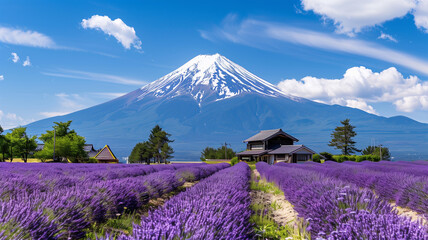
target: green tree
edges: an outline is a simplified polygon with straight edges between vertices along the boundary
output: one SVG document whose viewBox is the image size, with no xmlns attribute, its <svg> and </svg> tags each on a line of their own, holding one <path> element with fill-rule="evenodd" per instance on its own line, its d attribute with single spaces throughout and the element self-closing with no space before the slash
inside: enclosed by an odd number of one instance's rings
<svg viewBox="0 0 428 240">
<path fill-rule="evenodd" d="M 211 147 L 206 147 L 201 153 L 201 157 L 199 158 L 203 161 L 206 161 L 206 159 L 216 159 L 217 157 L 217 150 Z"/>
<path fill-rule="evenodd" d="M 226 148 L 224 145 L 220 147 L 216 150 L 216 158 L 214 159 L 230 159 L 236 156 L 236 154 L 233 150 L 232 148 Z"/>
<path fill-rule="evenodd" d="M 171 134 L 170 134 L 165 131 L 157 124 L 151 131 L 148 141 L 144 142 L 137 143 L 134 147 L 128 159 L 129 163 L 138 163 L 145 162 L 149 165 L 153 158 L 155 162 L 160 163 L 162 162 L 167 163 L 168 159 L 172 158 L 172 155 L 174 152 L 173 148 L 168 144 L 174 141 L 170 139 Z"/>
<path fill-rule="evenodd" d="M 355 126 L 352 126 L 349 119 L 344 119 L 346 120 L 341 121 L 342 126 L 337 126 L 331 135 L 332 138 L 330 142 L 329 141 L 329 146 L 335 147 L 337 149 L 341 150 L 343 155 L 349 155 L 355 152 L 359 152 L 361 151 L 356 148 L 355 147 L 355 141 L 353 141 L 353 136 L 354 138 L 357 134 L 354 130 Z"/>
<path fill-rule="evenodd" d="M 145 142 L 137 143 L 133 149 L 130 156 L 129 155 L 128 161 L 131 163 L 140 163 L 145 162 L 146 164 L 150 164 L 151 159 L 153 158 L 151 150 L 150 145 L 146 140 Z"/>
<path fill-rule="evenodd" d="M 152 155 L 156 162 L 160 163 L 162 159 L 162 148 L 165 146 L 163 145 L 167 144 L 174 141 L 168 138 L 172 135 L 165 131 L 158 125 L 156 125 L 151 131 L 148 141 L 150 145 Z"/>
<path fill-rule="evenodd" d="M 206 147 L 201 153 L 201 157 L 199 158 L 203 161 L 206 161 L 206 159 L 225 159 L 225 156 L 227 159 L 231 159 L 236 156 L 236 152 L 231 148 L 226 148 L 224 145 L 216 149 L 211 147 Z"/>
<path fill-rule="evenodd" d="M 167 163 L 168 159 L 172 158 L 173 157 L 172 155 L 174 152 L 173 148 L 167 143 L 169 142 L 165 142 L 162 147 L 161 150 L 161 154 L 160 152 L 161 159 L 165 162 L 163 163 Z"/>
<path fill-rule="evenodd" d="M 25 127 L 18 127 L 16 128 L 15 128 L 5 136 L 8 141 L 9 145 L 9 156 L 11 163 L 13 160 L 14 156 L 21 157 L 26 164 L 27 161 L 29 152 L 33 151 L 35 150 L 37 146 L 37 141 L 36 143 L 37 136 L 34 136 L 30 138 L 27 136 Z"/>
<path fill-rule="evenodd" d="M 382 160 L 390 160 L 391 158 L 390 152 L 389 149 L 390 148 L 378 146 L 368 146 L 362 151 L 363 155 L 372 155 L 381 157 Z"/>
<path fill-rule="evenodd" d="M 2 127 L 0 125 L 0 150 L 2 155 L 1 160 L 3 162 L 5 161 L 5 157 L 7 153 L 8 145 L 7 139 L 6 138 L 3 134 L 4 131 Z"/>
<path fill-rule="evenodd" d="M 370 146 L 366 147 L 366 148 L 362 150 L 362 154 L 365 155 L 372 155 L 374 152 L 376 148 L 375 146 Z"/>
<path fill-rule="evenodd" d="M 66 122 L 54 122 L 53 130 L 47 130 L 46 133 L 41 135 L 40 140 L 44 142 L 44 146 L 43 150 L 35 154 L 36 157 L 43 160 L 50 159 L 53 157 L 54 149 L 54 142 L 55 144 L 55 157 L 54 161 L 69 160 L 72 162 L 84 162 L 88 158 L 87 154 L 84 150 L 84 146 L 86 142 L 84 137 L 78 135 L 74 130 L 70 130 L 70 126 L 72 121 Z"/>
</svg>

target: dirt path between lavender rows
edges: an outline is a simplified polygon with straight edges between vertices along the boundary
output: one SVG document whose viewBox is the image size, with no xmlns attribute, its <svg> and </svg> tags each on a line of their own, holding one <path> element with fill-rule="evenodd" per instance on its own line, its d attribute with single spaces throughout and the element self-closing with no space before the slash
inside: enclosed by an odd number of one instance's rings
<svg viewBox="0 0 428 240">
<path fill-rule="evenodd" d="M 283 226 L 289 225 L 290 226 L 297 225 L 295 224 L 298 219 L 298 213 L 294 209 L 292 203 L 288 202 L 283 194 L 278 194 L 263 192 L 265 191 L 251 190 L 250 194 L 252 198 L 253 204 L 259 204 L 264 205 L 266 209 L 272 209 L 271 217 L 278 225 Z M 253 175 L 258 179 L 261 177 L 257 170 L 253 170 Z M 263 179 L 260 179 L 259 182 L 267 182 Z M 273 204 L 276 207 L 272 207 Z"/>
<path fill-rule="evenodd" d="M 428 219 L 422 215 L 408 208 L 405 208 L 398 206 L 393 202 L 391 203 L 390 203 L 397 211 L 398 215 L 403 216 L 409 218 L 413 221 L 421 222 L 424 225 L 428 226 Z"/>
</svg>

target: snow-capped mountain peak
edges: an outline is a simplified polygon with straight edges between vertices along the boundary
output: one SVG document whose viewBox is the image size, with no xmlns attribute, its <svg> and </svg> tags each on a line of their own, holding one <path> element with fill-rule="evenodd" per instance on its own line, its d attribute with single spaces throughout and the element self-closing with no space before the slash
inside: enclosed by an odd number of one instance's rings
<svg viewBox="0 0 428 240">
<path fill-rule="evenodd" d="M 256 93 L 274 97 L 283 96 L 297 100 L 298 99 L 287 95 L 272 84 L 260 78 L 218 53 L 213 55 L 200 55 L 195 57 L 179 68 L 163 77 L 141 88 L 141 93 L 138 98 L 140 99 L 146 96 L 165 97 L 174 97 L 184 95 L 191 95 L 200 106 L 203 103 L 222 100 L 236 96 L 243 93 Z"/>
</svg>

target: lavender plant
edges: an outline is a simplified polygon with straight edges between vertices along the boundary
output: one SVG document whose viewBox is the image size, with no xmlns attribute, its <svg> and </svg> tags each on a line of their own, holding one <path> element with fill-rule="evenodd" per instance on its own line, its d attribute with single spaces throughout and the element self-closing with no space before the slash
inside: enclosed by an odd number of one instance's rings
<svg viewBox="0 0 428 240">
<path fill-rule="evenodd" d="M 155 198 L 176 189 L 188 179 L 182 176 L 185 171 L 195 175 L 192 179 L 197 180 L 204 178 L 223 168 L 230 166 L 229 164 L 188 164 L 147 166 L 137 165 L 129 166 L 125 165 L 55 164 L 7 164 L 1 163 L 0 168 L 0 231 L 1 239 L 68 239 L 79 239 L 85 237 L 86 231 L 93 223 L 101 223 L 126 211 L 131 212 L 143 206 L 151 198 Z"/>
<path fill-rule="evenodd" d="M 140 225 L 135 225 L 131 236 L 121 235 L 118 239 L 124 240 L 131 239 L 249 239 L 252 235 L 252 227 L 248 220 L 251 216 L 249 190 L 250 169 L 246 163 L 239 163 L 234 166 L 220 171 L 210 177 L 203 180 L 188 190 L 177 195 L 165 203 L 163 207 L 149 213 L 148 217 L 143 217 Z"/>
<path fill-rule="evenodd" d="M 277 184 L 284 193 L 286 198 L 295 206 L 295 211 L 310 224 L 307 230 L 311 232 L 313 236 L 323 239 L 394 239 L 394 236 L 403 236 L 403 239 L 424 239 L 428 237 L 427 229 L 419 223 L 410 221 L 409 219 L 399 216 L 390 204 L 378 197 L 370 190 L 366 189 L 362 189 L 353 184 L 333 178 L 329 177 L 317 172 L 305 169 L 303 167 L 295 165 L 271 166 L 265 163 L 257 163 L 256 166 L 262 177 Z M 370 222 L 371 226 L 365 226 Z"/>
</svg>

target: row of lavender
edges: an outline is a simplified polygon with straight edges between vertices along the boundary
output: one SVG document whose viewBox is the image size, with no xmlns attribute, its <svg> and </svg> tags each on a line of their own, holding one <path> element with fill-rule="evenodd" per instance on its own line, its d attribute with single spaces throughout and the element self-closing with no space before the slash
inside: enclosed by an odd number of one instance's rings
<svg viewBox="0 0 428 240">
<path fill-rule="evenodd" d="M 165 203 L 163 207 L 149 213 L 148 217 L 143 217 L 140 225 L 135 225 L 131 236 L 123 235 L 118 237 L 119 240 L 144 239 L 248 239 L 252 238 L 252 227 L 249 221 L 251 214 L 249 207 L 251 200 L 249 194 L 250 167 L 245 163 L 239 163 L 232 167 L 222 170 L 198 183 L 188 190 L 177 195 Z M 111 236 L 106 239 L 113 239 Z"/>
<path fill-rule="evenodd" d="M 158 197 L 176 189 L 187 181 L 197 181 L 229 166 L 228 164 L 221 164 L 211 165 L 205 164 L 158 166 L 133 166 L 139 170 L 128 167 L 105 167 L 98 165 L 77 167 L 70 165 L 53 166 L 50 170 L 51 165 L 44 165 L 45 169 L 40 168 L 40 164 L 28 165 L 28 168 L 34 168 L 34 172 L 24 167 L 23 175 L 28 177 L 19 178 L 20 173 L 14 168 L 0 168 L 2 179 L 9 182 L 0 182 L 4 189 L 0 188 L 1 193 L 0 204 L 0 238 L 15 239 L 27 238 L 38 239 L 54 239 L 63 238 L 76 239 L 83 238 L 91 224 L 98 223 L 127 211 L 133 211 L 147 203 L 150 198 Z M 96 173 L 100 176 L 113 176 L 110 171 L 117 177 L 103 178 L 89 178 L 91 172 Z M 96 166 L 102 167 L 99 175 Z M 50 173 L 57 177 L 50 177 Z M 65 174 L 58 169 L 64 170 Z M 80 173 L 81 168 L 85 169 Z M 141 175 L 136 175 L 137 171 Z M 126 173 L 129 169 L 130 173 Z"/>
<path fill-rule="evenodd" d="M 0 185 L 0 189 L 9 189 L 7 184 L 12 183 L 14 188 L 19 188 L 38 191 L 52 191 L 61 188 L 74 186 L 88 182 L 126 178 L 129 177 L 141 176 L 152 173 L 165 170 L 175 170 L 184 167 L 189 167 L 190 165 L 183 164 L 161 165 L 141 165 L 137 164 L 127 165 L 112 165 L 108 164 L 104 165 L 94 164 L 62 164 L 58 163 L 40 164 L 32 164 L 30 165 L 22 163 L 11 164 L 7 163 L 0 163 Z"/>
<path fill-rule="evenodd" d="M 354 184 L 360 187 L 371 189 L 381 198 L 388 201 L 393 201 L 399 206 L 409 208 L 419 213 L 428 217 L 428 165 L 400 162 L 396 163 L 392 162 L 375 163 L 361 162 L 363 163 L 352 163 L 342 164 L 329 161 L 323 164 L 309 163 L 290 166 L 281 162 L 277 165 L 305 169 L 317 172 L 329 177 L 331 177 Z"/>
<path fill-rule="evenodd" d="M 293 204 L 300 217 L 303 217 L 309 224 L 307 230 L 310 231 L 314 238 L 339 239 L 428 239 L 427 229 L 419 223 L 413 222 L 409 219 L 399 216 L 389 203 L 377 197 L 371 190 L 359 187 L 348 182 L 326 176 L 317 172 L 289 165 L 289 167 L 279 166 L 270 166 L 265 163 L 257 163 L 256 166 L 262 177 L 278 185 L 284 193 L 286 198 Z"/>
</svg>

